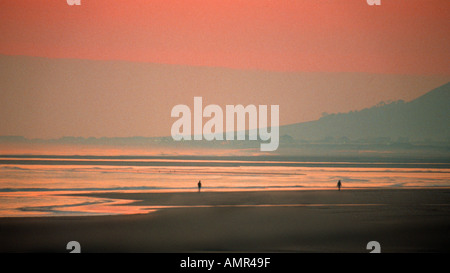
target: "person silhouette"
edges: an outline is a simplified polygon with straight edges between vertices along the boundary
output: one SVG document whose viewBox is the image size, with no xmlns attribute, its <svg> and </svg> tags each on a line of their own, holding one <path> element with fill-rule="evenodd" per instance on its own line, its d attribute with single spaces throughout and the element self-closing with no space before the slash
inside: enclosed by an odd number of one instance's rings
<svg viewBox="0 0 450 273">
<path fill-rule="evenodd" d="M 202 191 L 201 190 L 201 185 L 202 187 L 201 182 L 199 179 L 198 186 L 198 192 Z"/>
<path fill-rule="evenodd" d="M 342 185 L 340 179 L 337 184 L 338 189 L 340 192 L 341 186 Z"/>
</svg>

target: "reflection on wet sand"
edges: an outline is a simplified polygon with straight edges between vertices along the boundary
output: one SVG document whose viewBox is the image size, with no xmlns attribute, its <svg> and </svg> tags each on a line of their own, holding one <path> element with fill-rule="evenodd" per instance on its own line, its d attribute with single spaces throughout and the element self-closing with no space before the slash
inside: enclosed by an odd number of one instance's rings
<svg viewBox="0 0 450 273">
<path fill-rule="evenodd" d="M 0 217 L 27 216 L 128 214 L 146 213 L 161 204 L 153 204 L 153 208 L 147 207 L 129 206 L 131 201 L 92 197 L 97 193 L 102 192 L 150 193 L 183 192 L 197 192 L 197 181 L 202 180 L 202 192 L 287 191 L 310 190 L 335 190 L 337 181 L 342 180 L 342 190 L 355 189 L 377 189 L 446 188 L 450 187 L 450 169 L 448 163 L 356 162 L 305 162 L 258 160 L 198 159 L 124 158 L 107 157 L 103 158 L 77 157 L 62 158 L 46 156 L 26 157 L 3 157 L 0 166 Z M 90 194 L 90 196 L 73 195 L 84 193 Z M 298 206 L 302 202 L 295 202 L 291 204 Z"/>
</svg>

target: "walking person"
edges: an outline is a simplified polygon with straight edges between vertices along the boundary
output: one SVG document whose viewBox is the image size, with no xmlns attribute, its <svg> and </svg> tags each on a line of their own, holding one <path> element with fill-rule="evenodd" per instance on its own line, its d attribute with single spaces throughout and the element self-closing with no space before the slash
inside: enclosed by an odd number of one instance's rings
<svg viewBox="0 0 450 273">
<path fill-rule="evenodd" d="M 198 192 L 202 191 L 201 190 L 201 185 L 202 187 L 201 182 L 199 179 L 198 186 Z"/>
<path fill-rule="evenodd" d="M 338 190 L 340 191 L 342 184 L 340 180 L 339 180 L 337 184 Z"/>
</svg>

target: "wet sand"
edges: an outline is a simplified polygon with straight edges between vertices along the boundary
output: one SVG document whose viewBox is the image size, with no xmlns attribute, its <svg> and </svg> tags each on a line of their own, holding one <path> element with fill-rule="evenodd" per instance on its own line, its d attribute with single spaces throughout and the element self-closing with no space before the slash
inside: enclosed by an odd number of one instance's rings
<svg viewBox="0 0 450 273">
<path fill-rule="evenodd" d="M 369 252 L 366 248 L 368 241 L 379 241 L 382 252 L 448 252 L 450 239 L 450 189 L 363 189 L 336 191 L 265 191 L 243 192 L 135 193 L 96 193 L 88 196 L 137 200 L 132 204 L 153 212 L 138 215 L 0 218 L 0 252 L 68 252 L 65 245 L 70 241 L 79 241 L 82 252 L 309 252 Z"/>
</svg>

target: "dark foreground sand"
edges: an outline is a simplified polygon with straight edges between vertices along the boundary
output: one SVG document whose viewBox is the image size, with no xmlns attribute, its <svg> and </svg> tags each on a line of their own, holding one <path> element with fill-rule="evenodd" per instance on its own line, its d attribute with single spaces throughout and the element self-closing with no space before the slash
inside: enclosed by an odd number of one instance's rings
<svg viewBox="0 0 450 273">
<path fill-rule="evenodd" d="M 92 196 L 124 199 L 143 200 L 133 204 L 141 206 L 176 206 L 169 208 L 162 208 L 148 214 L 115 216 L 57 217 L 0 218 L 0 252 L 67 252 L 66 243 L 73 240 L 80 242 L 82 252 L 369 252 L 366 248 L 368 241 L 379 241 L 382 252 L 448 252 L 450 244 L 450 189 L 382 189 L 377 190 L 311 191 L 165 193 L 114 193 L 96 194 Z"/>
</svg>

